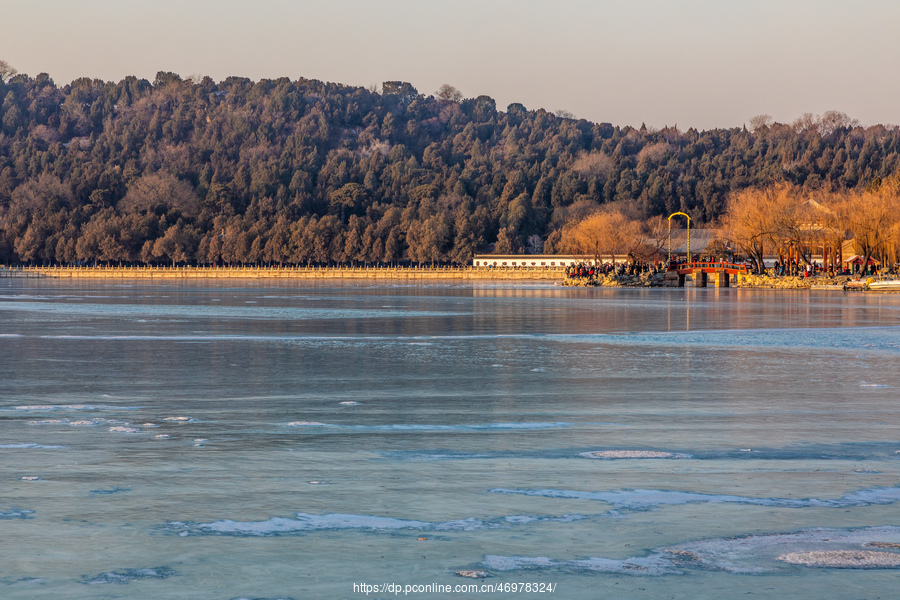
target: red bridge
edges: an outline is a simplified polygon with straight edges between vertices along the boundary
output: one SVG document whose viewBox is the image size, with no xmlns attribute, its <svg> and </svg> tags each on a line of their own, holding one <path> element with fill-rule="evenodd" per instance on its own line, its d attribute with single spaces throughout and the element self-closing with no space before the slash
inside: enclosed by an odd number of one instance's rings
<svg viewBox="0 0 900 600">
<path fill-rule="evenodd" d="M 710 276 L 713 276 L 716 287 L 729 287 L 732 276 L 749 273 L 748 268 L 743 264 L 724 262 L 695 262 L 686 263 L 670 263 L 668 277 L 672 279 L 677 278 L 679 287 L 683 287 L 687 275 L 691 275 L 694 282 L 694 287 L 706 287 Z"/>
</svg>

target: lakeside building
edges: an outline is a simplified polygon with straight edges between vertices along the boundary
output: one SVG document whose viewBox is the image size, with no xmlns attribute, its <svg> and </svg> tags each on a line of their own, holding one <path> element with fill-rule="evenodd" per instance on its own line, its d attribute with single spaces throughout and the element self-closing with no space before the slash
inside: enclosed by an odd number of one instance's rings
<svg viewBox="0 0 900 600">
<path fill-rule="evenodd" d="M 484 268 L 517 268 L 540 269 L 557 269 L 580 263 L 589 264 L 594 262 L 594 257 L 587 255 L 515 255 L 482 254 L 473 256 L 473 266 Z M 629 259 L 626 255 L 616 255 L 615 260 L 616 264 L 627 263 Z"/>
<path fill-rule="evenodd" d="M 515 255 L 486 253 L 474 255 L 471 266 L 483 268 L 526 268 L 530 269 L 561 268 L 576 264 L 592 264 L 596 262 L 593 255 L 583 254 L 573 255 L 519 254 Z M 711 229 L 691 229 L 690 234 L 690 250 L 693 255 L 699 255 L 712 249 L 721 238 L 719 231 Z M 685 256 L 687 252 L 687 237 L 684 230 L 672 233 L 672 255 Z M 626 264 L 632 262 L 632 258 L 627 254 L 615 254 L 613 263 L 618 264 Z M 667 248 L 663 247 L 658 252 L 657 260 L 666 260 Z M 608 264 L 612 261 L 610 255 L 601 255 L 599 262 Z"/>
</svg>

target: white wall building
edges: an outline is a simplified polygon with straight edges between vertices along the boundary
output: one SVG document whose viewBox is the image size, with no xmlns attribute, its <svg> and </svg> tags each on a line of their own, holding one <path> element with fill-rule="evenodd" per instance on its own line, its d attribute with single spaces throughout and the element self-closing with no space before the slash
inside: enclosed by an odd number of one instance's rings
<svg viewBox="0 0 900 600">
<path fill-rule="evenodd" d="M 483 254 L 474 256 L 472 265 L 477 268 L 520 268 L 539 269 L 562 268 L 574 264 L 582 263 L 587 265 L 594 263 L 594 257 L 585 255 L 509 255 Z M 624 255 L 614 257 L 616 263 L 628 263 L 628 257 Z M 608 257 L 601 262 L 609 262 Z"/>
</svg>

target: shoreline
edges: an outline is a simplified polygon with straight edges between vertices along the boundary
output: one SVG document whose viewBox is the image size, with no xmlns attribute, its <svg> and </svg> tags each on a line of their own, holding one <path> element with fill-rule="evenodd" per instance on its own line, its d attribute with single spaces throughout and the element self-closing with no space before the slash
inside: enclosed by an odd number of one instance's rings
<svg viewBox="0 0 900 600">
<path fill-rule="evenodd" d="M 428 268 L 406 267 L 320 267 L 316 268 L 296 267 L 59 267 L 15 267 L 10 269 L 0 268 L 0 278 L 100 279 L 176 280 L 197 279 L 280 279 L 325 280 L 367 279 L 386 280 L 499 280 L 536 281 L 560 281 L 565 277 L 564 268 L 528 269 L 506 269 L 475 267 L 448 267 Z"/>
<path fill-rule="evenodd" d="M 250 267 L 99 267 L 0 267 L 0 280 L 9 278 L 147 280 L 152 281 L 242 279 L 314 280 L 451 281 L 533 281 L 552 282 L 561 287 L 679 288 L 663 273 L 632 275 L 609 275 L 591 280 L 566 277 L 564 268 L 523 269 L 513 268 L 459 267 Z M 779 276 L 744 274 L 736 277 L 728 287 L 739 289 L 769 289 L 784 290 L 845 291 L 845 285 L 854 278 L 849 276 L 819 277 Z M 875 291 L 854 287 L 851 291 Z"/>
<path fill-rule="evenodd" d="M 848 286 L 849 282 L 858 280 L 854 277 L 848 276 L 821 277 L 782 276 L 774 277 L 766 275 L 740 274 L 725 288 L 744 289 L 753 289 L 832 291 L 880 291 L 885 292 L 893 290 L 870 290 L 864 286 Z M 623 287 L 627 288 L 660 287 L 680 289 L 675 281 L 662 273 L 635 275 L 609 275 L 591 280 L 580 278 L 565 278 L 560 285 L 568 287 Z M 715 284 L 711 283 L 706 287 L 715 288 Z M 683 287 L 694 288 L 692 284 Z"/>
</svg>

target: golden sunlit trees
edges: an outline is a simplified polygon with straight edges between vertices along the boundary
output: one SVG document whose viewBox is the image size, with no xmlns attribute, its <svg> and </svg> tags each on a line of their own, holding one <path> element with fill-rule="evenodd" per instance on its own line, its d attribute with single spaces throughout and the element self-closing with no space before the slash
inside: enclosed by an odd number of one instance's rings
<svg viewBox="0 0 900 600">
<path fill-rule="evenodd" d="M 724 220 L 726 238 L 748 256 L 755 265 L 756 273 L 764 270 L 763 259 L 767 252 L 783 251 L 789 248 L 800 263 L 807 264 L 811 261 L 812 251 L 826 243 L 833 243 L 832 237 L 835 230 L 831 227 L 832 211 L 821 202 L 833 203 L 829 194 L 819 194 L 820 202 L 809 197 L 809 193 L 801 188 L 787 184 L 780 184 L 766 189 L 747 189 L 733 194 L 729 200 Z"/>
<path fill-rule="evenodd" d="M 727 238 L 753 261 L 757 274 L 765 268 L 763 262 L 767 245 L 770 249 L 775 245 L 773 241 L 777 234 L 776 219 L 777 207 L 784 192 L 783 189 L 748 189 L 732 194 L 728 202 L 724 222 L 724 228 Z"/>
<path fill-rule="evenodd" d="M 629 219 L 620 211 L 596 212 L 578 222 L 571 224 L 564 230 L 561 245 L 567 251 L 573 254 L 582 254 L 592 256 L 597 263 L 607 258 L 614 263 L 616 255 L 626 254 L 634 258 L 636 252 L 643 247 L 647 238 L 643 234 L 639 223 Z"/>
<path fill-rule="evenodd" d="M 733 194 L 729 199 L 724 220 L 727 238 L 751 258 L 760 273 L 764 255 L 788 250 L 802 264 L 808 264 L 815 250 L 829 248 L 836 250 L 845 239 L 853 239 L 864 266 L 873 257 L 884 263 L 897 260 L 897 250 L 900 245 L 900 175 L 896 175 L 863 191 L 837 192 L 816 192 L 813 197 L 804 188 L 783 184 L 764 189 L 748 189 Z"/>
<path fill-rule="evenodd" d="M 822 248 L 827 243 L 835 230 L 829 226 L 832 219 L 833 211 L 814 199 L 808 198 L 799 188 L 783 186 L 774 207 L 775 236 L 774 240 L 780 248 L 791 248 L 798 261 L 803 264 L 810 264 L 813 250 Z M 834 201 L 830 194 L 820 195 L 820 200 L 830 204 Z"/>
<path fill-rule="evenodd" d="M 882 263 L 892 264 L 898 259 L 897 252 L 900 240 L 900 172 L 862 192 L 853 192 L 841 195 L 835 205 L 835 224 L 849 233 L 849 237 L 854 240 L 862 265 L 867 265 L 870 258 L 874 258 Z"/>
</svg>

